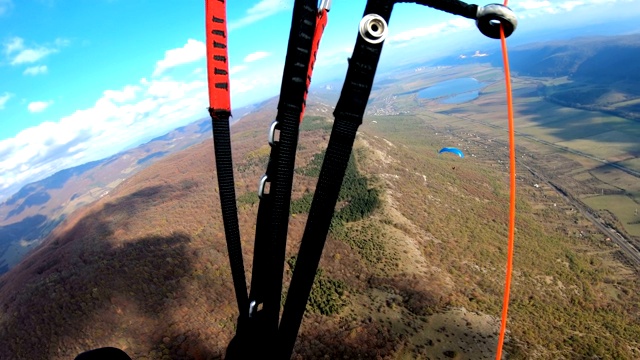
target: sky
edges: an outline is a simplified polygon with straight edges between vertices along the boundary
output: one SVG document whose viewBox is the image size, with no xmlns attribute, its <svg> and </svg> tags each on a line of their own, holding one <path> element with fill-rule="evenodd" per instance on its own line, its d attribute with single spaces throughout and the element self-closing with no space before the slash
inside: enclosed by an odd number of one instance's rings
<svg viewBox="0 0 640 360">
<path fill-rule="evenodd" d="M 208 115 L 205 53 L 204 0 L 0 0 L 0 202 L 27 183 L 42 179 L 60 170 L 109 156 Z M 244 0 L 228 2 L 227 9 L 232 108 L 236 108 L 264 100 L 279 93 L 294 0 Z M 384 45 L 381 68 L 419 59 L 447 55 L 462 50 L 499 51 L 499 42 L 480 35 L 473 21 L 414 4 L 396 4 L 390 21 L 388 37 Z M 602 21 L 637 22 L 640 11 L 640 0 L 513 0 L 508 3 L 519 19 L 518 29 L 510 39 L 516 41 L 539 31 L 583 26 Z M 312 85 L 343 78 L 366 0 L 333 0 L 328 22 L 319 50 Z"/>
</svg>

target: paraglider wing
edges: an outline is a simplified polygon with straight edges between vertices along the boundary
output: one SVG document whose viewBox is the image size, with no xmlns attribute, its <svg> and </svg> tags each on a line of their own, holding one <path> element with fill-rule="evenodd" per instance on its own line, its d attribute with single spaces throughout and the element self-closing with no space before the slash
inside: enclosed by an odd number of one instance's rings
<svg viewBox="0 0 640 360">
<path fill-rule="evenodd" d="M 449 152 L 457 155 L 461 158 L 464 158 L 464 155 L 462 151 L 456 148 L 452 147 L 446 147 L 439 150 L 439 153 Z"/>
</svg>

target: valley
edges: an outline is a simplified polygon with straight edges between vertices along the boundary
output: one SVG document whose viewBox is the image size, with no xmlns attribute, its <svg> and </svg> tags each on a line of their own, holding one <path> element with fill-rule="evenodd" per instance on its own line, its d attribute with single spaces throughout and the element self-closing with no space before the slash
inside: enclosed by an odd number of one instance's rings
<svg viewBox="0 0 640 360">
<path fill-rule="evenodd" d="M 293 358 L 494 359 L 502 301 L 506 255 L 509 183 L 505 101 L 502 71 L 485 63 L 460 66 L 425 66 L 379 75 L 359 134 Z M 46 242 L 0 279 L 0 358 L 67 359 L 88 348 L 117 345 L 138 359 L 220 359 L 234 333 L 237 316 L 220 212 L 211 139 L 207 139 L 182 151 L 169 154 L 127 178 L 89 206 L 78 208 L 55 229 Z M 640 358 L 640 282 L 636 254 L 640 243 L 640 228 L 633 207 L 640 202 L 638 147 L 640 133 L 634 120 L 602 112 L 563 106 L 547 100 L 540 87 L 551 80 L 526 75 L 514 77 L 517 157 L 516 245 L 505 359 L 607 358 L 632 359 Z M 331 130 L 333 105 L 339 91 L 311 92 L 298 147 L 285 271 L 285 290 L 290 280 L 315 183 Z M 249 279 L 258 202 L 256 186 L 269 158 L 266 130 L 276 114 L 277 100 L 273 98 L 232 126 L 236 188 L 244 261 Z M 441 102 L 456 93 L 421 99 L 415 90 L 459 78 L 473 78 L 485 85 L 474 98 L 463 102 Z M 466 154 L 465 159 L 437 152 L 444 146 L 456 146 Z"/>
</svg>

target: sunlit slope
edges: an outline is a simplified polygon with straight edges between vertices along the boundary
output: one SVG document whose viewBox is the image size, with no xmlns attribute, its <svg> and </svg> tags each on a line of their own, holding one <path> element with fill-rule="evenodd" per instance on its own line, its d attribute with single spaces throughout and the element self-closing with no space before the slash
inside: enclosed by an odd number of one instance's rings
<svg viewBox="0 0 640 360">
<path fill-rule="evenodd" d="M 409 220 L 427 240 L 421 248 L 427 262 L 448 276 L 452 284 L 450 305 L 497 316 L 501 305 L 506 257 L 508 198 L 506 163 L 509 158 L 503 144 L 479 134 L 447 129 L 447 124 L 427 116 L 371 116 L 364 130 L 380 136 L 373 141 L 386 144 L 379 160 L 373 162 L 389 187 L 395 208 Z M 523 167 L 519 167 L 516 232 L 515 269 L 509 326 L 511 338 L 507 346 L 511 358 L 542 358 L 608 356 L 632 359 L 638 356 L 638 320 L 637 271 L 625 266 L 625 261 L 615 246 L 578 212 L 547 185 L 542 183 Z M 441 146 L 458 145 L 466 150 L 467 158 L 436 155 Z"/>
<path fill-rule="evenodd" d="M 558 103 L 548 92 L 562 84 L 569 84 L 575 89 L 583 89 L 594 84 L 585 76 L 572 80 L 560 78 L 525 77 L 515 76 L 513 80 L 516 137 L 520 146 L 519 160 L 539 169 L 563 187 L 571 190 L 574 196 L 602 206 L 595 209 L 609 212 L 615 216 L 616 230 L 623 233 L 640 248 L 640 215 L 628 212 L 628 206 L 617 206 L 618 203 L 640 203 L 640 162 L 639 157 L 640 129 L 637 118 L 610 111 L 596 103 L 590 108 Z M 481 134 L 488 139 L 501 142 L 506 147 L 507 135 L 504 75 L 501 69 L 478 64 L 465 66 L 433 67 L 421 67 L 408 71 L 392 73 L 380 79 L 383 85 L 372 94 L 375 99 L 367 109 L 370 115 L 389 115 L 416 114 L 439 125 L 440 135 L 445 130 L 454 130 L 468 134 L 464 139 L 465 143 L 475 141 L 471 134 Z M 447 104 L 442 103 L 451 93 L 435 99 L 421 99 L 418 90 L 450 80 L 472 78 L 486 85 L 472 101 Z M 627 95 L 640 94 L 640 83 L 630 77 Z M 603 195 L 617 195 L 617 201 L 586 200 Z"/>
</svg>

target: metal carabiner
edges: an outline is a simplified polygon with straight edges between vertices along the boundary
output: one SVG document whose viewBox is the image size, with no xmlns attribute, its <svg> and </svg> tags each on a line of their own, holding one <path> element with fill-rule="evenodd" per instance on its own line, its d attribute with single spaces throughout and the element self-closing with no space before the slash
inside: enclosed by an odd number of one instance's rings
<svg viewBox="0 0 640 360">
<path fill-rule="evenodd" d="M 278 124 L 278 122 L 279 121 L 275 120 L 271 123 L 269 130 L 268 137 L 268 144 L 273 147 L 274 145 L 275 147 L 275 132 L 277 128 Z"/>
<path fill-rule="evenodd" d="M 258 191 L 258 195 L 260 199 L 262 199 L 264 194 L 266 183 L 268 182 L 268 178 L 267 174 L 264 174 L 259 181 Z"/>
<path fill-rule="evenodd" d="M 257 309 L 257 304 L 255 300 L 254 300 L 250 302 L 249 307 L 249 313 L 248 311 L 249 318 L 252 318 L 255 313 Z"/>
</svg>

